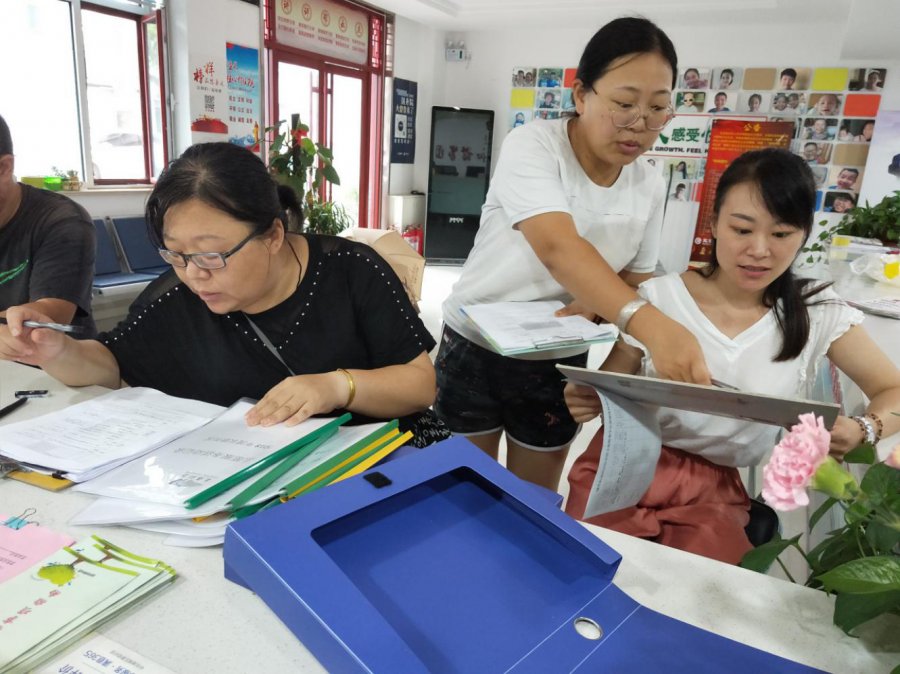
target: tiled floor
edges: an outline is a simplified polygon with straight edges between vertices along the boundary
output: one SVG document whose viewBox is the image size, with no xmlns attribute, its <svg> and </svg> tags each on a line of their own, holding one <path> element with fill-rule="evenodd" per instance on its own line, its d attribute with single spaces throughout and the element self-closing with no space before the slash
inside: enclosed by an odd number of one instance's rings
<svg viewBox="0 0 900 674">
<path fill-rule="evenodd" d="M 459 276 L 461 270 L 461 266 L 435 265 L 428 264 L 426 267 L 423 279 L 422 299 L 420 303 L 420 317 L 437 341 L 439 339 L 441 327 L 441 305 Z M 565 496 L 569 493 L 566 478 L 569 467 L 576 457 L 583 452 L 590 439 L 601 425 L 597 420 L 584 425 L 570 448 L 566 466 L 563 471 L 563 477 L 559 486 L 559 492 Z M 589 356 L 589 366 L 597 367 L 605 356 L 606 346 L 593 349 Z M 505 444 L 501 440 L 500 457 L 502 462 L 505 457 Z"/>
</svg>

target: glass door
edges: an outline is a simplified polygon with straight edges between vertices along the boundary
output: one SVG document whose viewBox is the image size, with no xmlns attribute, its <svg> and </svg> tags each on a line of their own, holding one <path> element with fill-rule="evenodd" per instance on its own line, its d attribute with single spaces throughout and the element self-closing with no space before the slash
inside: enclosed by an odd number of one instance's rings
<svg viewBox="0 0 900 674">
<path fill-rule="evenodd" d="M 333 152 L 335 168 L 340 179 L 340 184 L 332 187 L 332 200 L 344 207 L 353 222 L 353 226 L 360 226 L 360 197 L 362 157 L 362 75 L 333 72 L 328 72 L 329 89 L 328 95 L 329 138 L 328 143 Z"/>
</svg>

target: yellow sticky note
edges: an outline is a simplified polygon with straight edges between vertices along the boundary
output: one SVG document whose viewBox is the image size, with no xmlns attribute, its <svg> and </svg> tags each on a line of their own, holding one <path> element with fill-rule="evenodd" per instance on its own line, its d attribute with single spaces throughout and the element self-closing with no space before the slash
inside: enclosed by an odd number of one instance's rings
<svg viewBox="0 0 900 674">
<path fill-rule="evenodd" d="M 887 262 L 884 265 L 884 274 L 886 278 L 891 279 L 896 278 L 900 272 L 900 259 L 895 261 Z"/>
<path fill-rule="evenodd" d="M 535 93 L 533 89 L 512 89 L 510 99 L 510 107 L 515 108 L 534 108 L 534 97 Z"/>
<path fill-rule="evenodd" d="M 849 73 L 847 68 L 817 68 L 814 72 L 811 88 L 818 91 L 831 91 L 842 90 L 847 87 L 848 77 Z"/>
</svg>

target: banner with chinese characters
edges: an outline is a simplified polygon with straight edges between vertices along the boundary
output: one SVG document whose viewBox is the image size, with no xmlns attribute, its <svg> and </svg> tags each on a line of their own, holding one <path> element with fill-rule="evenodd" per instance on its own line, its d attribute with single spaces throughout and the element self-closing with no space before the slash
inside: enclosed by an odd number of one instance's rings
<svg viewBox="0 0 900 674">
<path fill-rule="evenodd" d="M 415 157 L 415 122 L 416 114 L 417 82 L 396 78 L 393 87 L 392 124 L 391 163 L 410 164 L 414 163 Z"/>
<path fill-rule="evenodd" d="M 366 64 L 368 60 L 369 31 L 367 14 L 330 0 L 276 0 L 275 32 L 277 43 L 359 64 Z"/>
<path fill-rule="evenodd" d="M 747 121 L 728 119 L 714 119 L 709 136 L 709 145 L 698 215 L 692 243 L 690 260 L 691 266 L 702 266 L 708 263 L 710 257 L 712 241 L 713 207 L 717 186 L 721 176 L 733 160 L 745 152 L 766 147 L 790 148 L 794 125 L 792 121 L 777 122 L 759 121 Z"/>
<path fill-rule="evenodd" d="M 228 115 L 227 110 L 226 73 L 224 53 L 217 55 L 191 53 L 189 59 L 191 74 L 189 103 L 190 109 L 192 143 L 226 140 L 229 129 L 226 120 Z"/>
<path fill-rule="evenodd" d="M 260 124 L 260 79 L 259 50 L 231 43 L 226 44 L 228 103 L 228 128 L 229 142 L 245 147 L 254 152 L 259 152 Z"/>
</svg>

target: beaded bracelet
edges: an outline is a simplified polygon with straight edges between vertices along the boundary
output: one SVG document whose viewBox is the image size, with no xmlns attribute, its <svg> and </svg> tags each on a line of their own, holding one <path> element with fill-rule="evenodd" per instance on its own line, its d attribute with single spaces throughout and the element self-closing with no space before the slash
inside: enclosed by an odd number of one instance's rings
<svg viewBox="0 0 900 674">
<path fill-rule="evenodd" d="M 874 423 L 875 427 L 875 438 L 874 442 L 877 443 L 881 439 L 883 430 L 883 423 L 879 416 L 874 413 L 866 413 L 864 416 L 870 419 Z"/>
<path fill-rule="evenodd" d="M 874 425 L 872 423 L 866 416 L 854 416 L 850 418 L 857 422 L 863 432 L 863 438 L 862 442 L 869 444 L 873 444 L 876 442 Z"/>
</svg>

